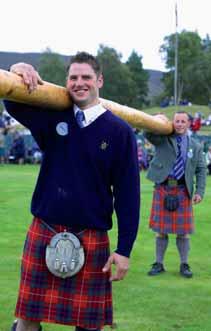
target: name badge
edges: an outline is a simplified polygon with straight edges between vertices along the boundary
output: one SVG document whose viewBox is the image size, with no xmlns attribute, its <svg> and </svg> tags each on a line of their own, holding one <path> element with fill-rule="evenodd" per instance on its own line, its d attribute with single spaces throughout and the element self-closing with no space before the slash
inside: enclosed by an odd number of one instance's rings
<svg viewBox="0 0 211 331">
<path fill-rule="evenodd" d="M 192 158 L 193 156 L 193 151 L 194 150 L 190 149 L 187 154 L 188 158 Z"/>
</svg>

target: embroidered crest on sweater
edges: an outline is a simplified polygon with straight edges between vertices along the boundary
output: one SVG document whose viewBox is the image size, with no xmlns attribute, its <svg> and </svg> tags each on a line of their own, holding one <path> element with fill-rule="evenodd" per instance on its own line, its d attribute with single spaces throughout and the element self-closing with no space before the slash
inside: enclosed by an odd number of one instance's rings
<svg viewBox="0 0 211 331">
<path fill-rule="evenodd" d="M 107 142 L 103 141 L 102 142 L 100 146 L 101 151 L 102 150 L 106 150 L 109 144 Z"/>
</svg>

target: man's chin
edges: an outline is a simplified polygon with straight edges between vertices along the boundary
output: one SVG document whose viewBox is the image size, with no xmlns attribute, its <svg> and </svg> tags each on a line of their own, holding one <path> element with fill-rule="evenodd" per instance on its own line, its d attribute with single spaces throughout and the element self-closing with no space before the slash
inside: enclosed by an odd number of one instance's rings
<svg viewBox="0 0 211 331">
<path fill-rule="evenodd" d="M 72 98 L 73 103 L 75 104 L 80 108 L 82 108 L 86 106 L 87 104 L 87 100 L 75 98 Z"/>
<path fill-rule="evenodd" d="M 181 135 L 185 133 L 185 131 L 183 130 L 179 130 L 175 132 L 180 135 Z"/>
</svg>

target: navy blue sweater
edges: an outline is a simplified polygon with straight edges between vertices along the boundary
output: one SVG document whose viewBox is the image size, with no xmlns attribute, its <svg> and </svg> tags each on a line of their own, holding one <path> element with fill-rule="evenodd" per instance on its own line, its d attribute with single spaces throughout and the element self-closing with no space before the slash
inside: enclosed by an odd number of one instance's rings
<svg viewBox="0 0 211 331">
<path fill-rule="evenodd" d="M 109 230 L 112 226 L 112 214 L 114 208 L 116 213 L 118 222 L 118 240 L 116 252 L 125 256 L 129 256 L 137 233 L 139 218 L 140 192 L 136 142 L 132 129 L 128 124 L 108 111 L 99 116 L 96 120 L 87 127 L 79 128 L 76 122 L 72 108 L 62 111 L 53 111 L 30 106 L 9 101 L 4 101 L 8 113 L 29 129 L 43 153 L 43 158 L 31 205 L 31 211 L 33 215 L 42 219 L 49 224 L 60 224 L 80 228 L 92 228 L 102 230 Z"/>
</svg>

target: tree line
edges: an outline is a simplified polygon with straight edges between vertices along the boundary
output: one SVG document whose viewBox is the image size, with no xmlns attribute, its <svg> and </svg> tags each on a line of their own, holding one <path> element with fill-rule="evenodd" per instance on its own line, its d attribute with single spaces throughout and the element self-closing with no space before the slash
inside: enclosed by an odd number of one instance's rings
<svg viewBox="0 0 211 331">
<path fill-rule="evenodd" d="M 148 85 L 148 78 L 149 78 L 147 70 L 143 70 L 142 58 L 133 50 L 126 63 L 122 63 L 122 55 L 113 48 L 107 47 L 109 46 L 100 45 L 97 53 L 97 57 L 103 68 L 104 84 L 103 88 L 101 90 L 101 97 L 107 99 L 117 102 L 121 104 L 140 109 L 147 103 Z M 65 86 L 67 71 L 67 67 L 62 59 L 60 55 L 53 53 L 49 48 L 42 55 L 38 69 L 42 78 L 47 81 L 64 86 Z"/>
<path fill-rule="evenodd" d="M 163 81 L 164 89 L 161 95 L 152 100 L 148 100 L 148 85 L 149 75 L 148 70 L 143 69 L 142 56 L 133 50 L 126 62 L 122 62 L 122 55 L 113 48 L 104 45 L 100 45 L 97 51 L 97 56 L 102 66 L 105 83 L 101 91 L 101 97 L 107 99 L 115 101 L 121 104 L 139 109 L 143 109 L 147 106 L 157 105 L 166 97 L 174 96 L 175 53 L 175 42 L 176 34 L 172 34 L 165 37 L 164 41 L 159 50 L 167 71 L 163 73 Z M 198 32 L 192 32 L 184 30 L 177 35 L 178 39 L 178 102 L 181 100 L 188 100 L 195 104 L 207 105 L 211 100 L 211 40 L 208 34 L 204 40 L 199 36 Z M 42 78 L 47 81 L 63 86 L 65 86 L 67 73 L 67 65 L 61 55 L 53 52 L 48 48 L 42 54 L 39 62 L 38 69 Z"/>
<path fill-rule="evenodd" d="M 184 30 L 178 34 L 178 80 L 177 84 L 178 96 L 178 101 L 186 99 L 195 104 L 207 105 L 211 99 L 211 41 L 209 35 L 208 35 L 202 40 L 197 32 L 192 32 Z M 163 79 L 165 88 L 163 96 L 174 96 L 174 84 L 175 62 L 175 44 L 176 34 L 172 34 L 165 37 L 163 43 L 160 48 L 160 52 L 166 65 L 167 71 L 164 75 Z"/>
<path fill-rule="evenodd" d="M 103 68 L 105 83 L 100 95 L 104 98 L 109 99 L 136 108 L 141 109 L 150 103 L 147 97 L 148 91 L 148 83 L 149 75 L 147 70 L 143 70 L 142 57 L 134 49 L 125 64 L 123 63 L 121 54 L 114 49 L 104 45 L 100 45 L 97 52 L 97 56 Z M 193 32 L 184 30 L 177 35 L 178 41 L 178 102 L 185 99 L 197 104 L 202 104 L 207 105 L 211 98 L 211 40 L 208 34 L 204 40 L 199 36 L 198 32 Z M 164 41 L 159 50 L 167 71 L 163 76 L 164 92 L 154 101 L 159 103 L 162 98 L 174 96 L 175 53 L 175 42 L 176 34 L 172 34 L 165 37 Z M 42 55 L 40 63 L 40 71 L 44 79 L 60 84 L 64 85 L 65 81 L 66 73 L 63 62 L 59 60 L 59 56 L 48 51 Z"/>
</svg>

